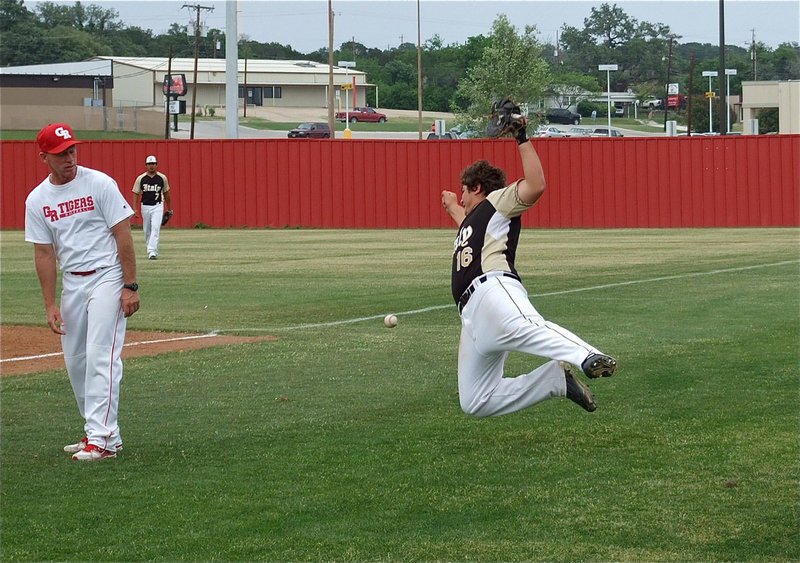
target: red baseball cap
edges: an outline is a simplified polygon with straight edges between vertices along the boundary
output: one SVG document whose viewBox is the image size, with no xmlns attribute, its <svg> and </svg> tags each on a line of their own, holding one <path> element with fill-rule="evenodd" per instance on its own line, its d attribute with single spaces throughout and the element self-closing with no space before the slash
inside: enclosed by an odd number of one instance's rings
<svg viewBox="0 0 800 563">
<path fill-rule="evenodd" d="M 69 125 L 62 123 L 57 123 L 48 125 L 41 130 L 37 136 L 36 141 L 41 152 L 51 154 L 58 154 L 66 150 L 72 146 L 81 142 L 75 139 L 73 130 Z"/>
</svg>

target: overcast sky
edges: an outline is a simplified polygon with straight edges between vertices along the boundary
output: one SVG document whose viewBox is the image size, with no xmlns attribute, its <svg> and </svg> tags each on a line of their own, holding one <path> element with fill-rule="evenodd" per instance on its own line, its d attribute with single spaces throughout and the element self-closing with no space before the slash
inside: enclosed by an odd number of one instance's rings
<svg viewBox="0 0 800 563">
<path fill-rule="evenodd" d="M 601 2 L 578 0 L 461 1 L 455 0 L 420 0 L 420 19 L 422 42 L 438 34 L 445 44 L 464 43 L 468 37 L 488 33 L 497 14 L 504 13 L 520 32 L 527 25 L 535 25 L 543 42 L 554 43 L 561 27 L 565 24 L 581 29 L 593 6 L 600 6 Z M 308 53 L 328 45 L 327 0 L 238 0 L 238 33 L 260 42 L 275 42 L 291 46 L 297 51 Z M 369 47 L 385 49 L 399 45 L 401 41 L 417 44 L 417 0 L 367 1 L 332 0 L 335 17 L 334 47 L 352 39 Z M 725 0 L 725 44 L 747 46 L 753 38 L 774 48 L 782 42 L 800 42 L 800 0 Z M 608 4 L 615 4 L 636 20 L 667 24 L 673 32 L 681 36 L 679 42 L 719 43 L 719 0 L 610 0 Z M 225 30 L 226 1 L 222 0 L 127 0 L 99 1 L 83 0 L 83 5 L 94 4 L 117 10 L 123 23 L 153 30 L 156 34 L 165 33 L 172 23 L 187 24 L 197 13 L 183 5 L 213 6 L 213 11 L 201 11 L 201 19 L 208 27 Z M 25 6 L 33 10 L 37 2 L 26 0 Z"/>
</svg>

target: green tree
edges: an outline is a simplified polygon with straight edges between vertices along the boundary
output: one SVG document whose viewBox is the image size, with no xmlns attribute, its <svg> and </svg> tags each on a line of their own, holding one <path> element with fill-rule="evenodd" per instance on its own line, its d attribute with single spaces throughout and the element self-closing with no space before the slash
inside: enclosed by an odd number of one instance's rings
<svg viewBox="0 0 800 563">
<path fill-rule="evenodd" d="M 612 90 L 623 91 L 633 84 L 653 82 L 663 85 L 666 76 L 668 49 L 670 37 L 676 38 L 668 26 L 659 23 L 641 22 L 627 15 L 621 8 L 604 3 L 600 6 L 592 8 L 589 17 L 585 18 L 583 30 L 565 25 L 562 29 L 561 41 L 562 49 L 557 61 L 564 69 L 583 74 L 599 76 L 597 68 L 599 64 L 617 64 L 620 69 L 612 74 Z"/>
<path fill-rule="evenodd" d="M 509 96 L 519 102 L 532 102 L 541 98 L 550 82 L 549 68 L 541 57 L 542 47 L 535 36 L 537 30 L 532 26 L 526 26 L 521 36 L 505 15 L 501 14 L 493 23 L 488 45 L 477 63 L 467 70 L 466 77 L 460 81 L 456 93 L 457 98 L 453 108 L 460 122 L 483 122 L 489 109 L 488 101 Z"/>
<path fill-rule="evenodd" d="M 14 66 L 30 64 L 39 63 L 36 45 L 39 39 L 44 33 L 37 21 L 35 15 L 24 6 L 23 0 L 0 0 L 0 33 L 2 33 L 2 41 L 0 41 L 0 66 Z"/>
</svg>

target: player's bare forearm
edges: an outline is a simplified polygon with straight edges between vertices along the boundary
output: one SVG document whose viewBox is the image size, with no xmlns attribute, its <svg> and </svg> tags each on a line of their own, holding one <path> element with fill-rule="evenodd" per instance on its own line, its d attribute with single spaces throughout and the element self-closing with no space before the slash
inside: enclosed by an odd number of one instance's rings
<svg viewBox="0 0 800 563">
<path fill-rule="evenodd" d="M 116 241 L 118 254 L 123 272 L 124 283 L 128 284 L 136 282 L 136 262 L 134 244 L 129 219 L 125 219 L 112 227 L 112 233 Z"/>
<path fill-rule="evenodd" d="M 164 200 L 166 208 L 166 212 L 172 210 L 171 197 L 170 192 L 168 192 L 170 191 L 164 192 Z"/>
<path fill-rule="evenodd" d="M 134 201 L 133 205 L 134 217 L 139 217 L 140 203 L 141 198 L 140 194 L 139 194 L 134 193 Z"/>
<path fill-rule="evenodd" d="M 134 245 L 129 220 L 125 219 L 112 228 L 112 233 L 115 238 L 117 245 L 117 249 L 123 273 L 123 284 L 131 284 L 136 282 L 136 262 Z M 140 302 L 138 292 L 123 288 L 121 297 L 121 301 L 124 314 L 128 317 L 135 313 L 139 308 Z"/>
<path fill-rule="evenodd" d="M 442 191 L 442 205 L 445 210 L 451 217 L 459 227 L 465 218 L 465 209 L 458 204 L 458 197 L 454 192 L 446 191 Z"/>
<path fill-rule="evenodd" d="M 64 335 L 62 327 L 63 322 L 61 317 L 60 310 L 56 302 L 56 281 L 57 273 L 55 251 L 52 245 L 44 244 L 34 244 L 34 259 L 35 267 L 40 284 L 43 297 L 48 325 L 54 333 Z"/>
<path fill-rule="evenodd" d="M 546 185 L 543 168 L 537 153 L 531 142 L 526 142 L 519 145 L 519 149 L 524 173 L 524 180 L 518 185 L 518 195 L 521 201 L 531 205 L 537 201 L 545 191 Z"/>
</svg>

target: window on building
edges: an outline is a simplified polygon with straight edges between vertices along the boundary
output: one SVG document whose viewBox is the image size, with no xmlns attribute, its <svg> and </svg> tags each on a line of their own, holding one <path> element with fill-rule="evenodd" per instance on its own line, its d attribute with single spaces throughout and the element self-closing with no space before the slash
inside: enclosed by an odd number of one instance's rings
<svg viewBox="0 0 800 563">
<path fill-rule="evenodd" d="M 282 98 L 282 88 L 278 86 L 268 86 L 263 88 L 264 98 Z"/>
</svg>

